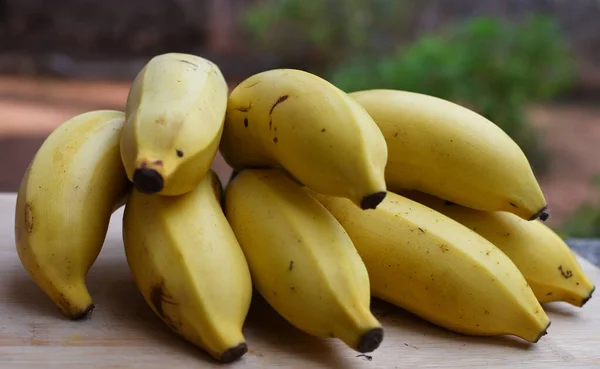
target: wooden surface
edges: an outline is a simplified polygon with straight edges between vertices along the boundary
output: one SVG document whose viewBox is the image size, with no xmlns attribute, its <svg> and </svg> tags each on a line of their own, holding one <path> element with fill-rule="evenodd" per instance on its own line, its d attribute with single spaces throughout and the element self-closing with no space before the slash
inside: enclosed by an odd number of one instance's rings
<svg viewBox="0 0 600 369">
<path fill-rule="evenodd" d="M 245 328 L 249 351 L 240 361 L 226 365 L 215 364 L 208 356 L 170 331 L 145 304 L 129 273 L 122 248 L 120 222 L 123 209 L 114 214 L 104 248 L 89 275 L 88 284 L 97 307 L 90 320 L 75 322 L 65 320 L 48 298 L 30 280 L 21 266 L 14 247 L 13 224 L 15 197 L 11 194 L 0 194 L 0 368 L 201 368 L 220 367 L 243 368 L 409 368 L 530 367 L 559 367 L 600 368 L 600 297 L 594 298 L 581 310 L 559 302 L 544 306 L 552 320 L 549 333 L 536 344 L 528 344 L 510 337 L 482 338 L 461 336 L 431 325 L 391 305 L 378 301 L 373 301 L 373 309 L 384 325 L 386 336 L 380 348 L 367 356 L 361 356 L 334 339 L 318 339 L 299 332 L 276 314 L 262 299 L 255 297 Z M 582 259 L 582 265 L 596 284 L 600 286 L 600 270 Z"/>
</svg>

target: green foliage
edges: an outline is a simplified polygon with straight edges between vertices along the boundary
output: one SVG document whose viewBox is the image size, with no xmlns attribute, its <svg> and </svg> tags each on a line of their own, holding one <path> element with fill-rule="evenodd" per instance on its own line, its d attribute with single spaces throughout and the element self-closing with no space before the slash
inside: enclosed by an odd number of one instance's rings
<svg viewBox="0 0 600 369">
<path fill-rule="evenodd" d="M 600 205 L 589 205 L 587 204 L 582 206 L 560 227 L 559 232 L 566 237 L 577 238 L 577 237 L 584 238 L 600 238 Z"/>
<path fill-rule="evenodd" d="M 596 238 L 600 238 L 600 203 L 595 204 L 587 204 L 583 205 L 563 224 L 558 228 L 558 232 L 566 237 Z M 592 179 L 592 183 L 596 186 L 600 194 L 600 173 Z"/>
<path fill-rule="evenodd" d="M 545 170 L 545 154 L 531 126 L 526 123 L 524 108 L 527 103 L 551 98 L 568 88 L 572 82 L 574 74 L 574 66 L 560 31 L 553 19 L 543 16 L 532 16 L 515 24 L 495 18 L 476 18 L 449 29 L 442 33 L 423 36 L 414 43 L 388 56 L 364 58 L 358 57 L 333 71 L 331 78 L 333 83 L 348 92 L 373 88 L 388 88 L 406 90 L 423 93 L 465 104 L 497 124 L 509 134 L 523 149 L 535 168 L 540 171 Z"/>
<path fill-rule="evenodd" d="M 378 50 L 384 50 L 392 47 L 400 36 L 405 33 L 407 22 L 403 21 L 408 18 L 407 5 L 413 0 L 323 0 L 317 1 L 295 0 L 264 0 L 247 7 L 242 16 L 242 25 L 250 37 L 253 47 L 274 52 L 283 60 L 292 61 L 300 60 L 304 66 L 315 66 L 318 70 L 329 64 L 335 64 L 348 57 Z"/>
<path fill-rule="evenodd" d="M 532 16 L 516 24 L 493 18 L 476 18 L 440 33 L 423 36 L 414 43 L 390 56 L 365 60 L 358 58 L 351 61 L 349 65 L 337 69 L 333 74 L 333 81 L 344 90 L 350 91 L 384 85 L 388 87 L 405 89 L 473 102 L 478 100 L 483 109 L 497 100 L 519 102 L 550 98 L 570 85 L 574 71 L 573 61 L 567 50 L 561 33 L 552 18 L 541 16 Z M 355 80 L 357 74 L 367 74 L 366 83 L 360 83 Z"/>
</svg>

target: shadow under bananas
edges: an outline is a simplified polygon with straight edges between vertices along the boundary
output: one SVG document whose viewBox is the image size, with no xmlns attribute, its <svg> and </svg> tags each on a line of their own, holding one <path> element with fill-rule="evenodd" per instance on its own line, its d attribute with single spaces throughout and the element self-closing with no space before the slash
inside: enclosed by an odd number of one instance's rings
<svg viewBox="0 0 600 369">
<path fill-rule="evenodd" d="M 359 354 L 346 346 L 339 339 L 314 337 L 298 329 L 278 314 L 254 288 L 251 307 L 246 322 L 244 330 L 249 346 L 249 354 L 265 357 L 276 352 L 284 357 L 300 357 L 304 360 L 313 362 L 317 367 L 338 368 L 347 368 L 352 367 L 352 363 L 348 362 L 347 351 L 354 358 Z M 253 348 L 252 340 L 260 341 L 267 347 L 269 352 L 261 352 L 260 349 Z"/>
<path fill-rule="evenodd" d="M 576 319 L 579 315 L 579 311 L 575 310 L 579 308 L 577 308 L 568 304 L 564 302 L 552 302 L 548 303 L 541 304 L 545 311 L 550 317 L 552 320 L 552 315 L 559 315 Z"/>
<path fill-rule="evenodd" d="M 62 313 L 34 282 L 19 263 L 17 259 L 10 263 L 11 267 L 6 273 L 10 276 L 10 282 L 8 285 L 8 290 L 3 294 L 3 298 L 8 298 L 8 302 L 16 308 L 20 313 L 34 317 L 47 317 L 68 320 Z"/>
<path fill-rule="evenodd" d="M 422 349 L 415 344 L 409 342 L 412 337 L 426 336 L 430 342 L 440 342 L 453 343 L 457 345 L 483 345 L 485 346 L 494 345 L 523 350 L 528 350 L 535 349 L 535 344 L 530 343 L 516 337 L 506 335 L 502 336 L 487 337 L 483 336 L 471 336 L 457 333 L 436 325 L 408 311 L 379 299 L 373 298 L 371 304 L 371 308 L 374 314 L 381 322 L 384 328 L 390 330 L 394 329 L 399 331 L 398 336 L 405 341 L 400 344 L 408 348 Z"/>
<path fill-rule="evenodd" d="M 203 350 L 190 343 L 169 329 L 165 323 L 157 316 L 146 303 L 142 295 L 139 291 L 129 270 L 121 240 L 107 240 L 101 254 L 89 273 L 87 281 L 90 292 L 94 299 L 96 306 L 95 314 L 108 315 L 110 320 L 106 320 L 107 329 L 120 326 L 126 326 L 127 335 L 132 337 L 131 344 L 138 345 L 155 344 L 166 350 L 173 350 L 182 355 L 188 355 L 193 358 L 212 364 L 217 362 Z M 141 342 L 136 338 L 142 338 Z"/>
<path fill-rule="evenodd" d="M 105 257 L 101 254 L 88 279 L 91 294 L 96 297 L 98 311 L 106 310 L 115 325 L 126 324 L 129 330 L 139 332 L 153 341 L 159 342 L 162 347 L 179 351 L 211 363 L 216 363 L 209 355 L 173 332 L 158 318 L 146 303 L 138 289 L 129 270 L 124 253 L 112 252 Z M 241 359 L 242 363 L 246 356 L 254 356 L 269 362 L 269 355 L 276 353 L 280 359 L 282 352 L 291 356 L 304 356 L 303 359 L 312 361 L 330 368 L 345 368 L 349 367 L 335 351 L 331 344 L 325 340 L 313 337 L 298 330 L 282 318 L 259 296 L 258 292 L 253 291 L 254 295 L 244 330 L 248 346 L 248 353 Z M 106 245 L 110 247 L 123 247 L 119 245 Z"/>
</svg>

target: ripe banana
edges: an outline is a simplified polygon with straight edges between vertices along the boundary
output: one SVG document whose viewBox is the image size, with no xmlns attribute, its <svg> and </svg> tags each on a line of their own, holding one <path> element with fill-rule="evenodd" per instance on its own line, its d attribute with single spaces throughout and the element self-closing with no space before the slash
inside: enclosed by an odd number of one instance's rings
<svg viewBox="0 0 600 369">
<path fill-rule="evenodd" d="M 473 209 L 491 211 L 509 211 L 529 221 L 538 218 L 545 220 L 549 217 L 546 201 L 527 159 L 516 143 L 499 127 L 475 112 L 448 101 L 427 95 L 395 90 L 367 90 L 353 93 L 349 95 L 363 106 L 373 118 L 385 136 L 389 152 L 389 158 L 386 169 L 386 178 L 388 189 L 394 192 L 410 189 L 418 190 Z"/>
<path fill-rule="evenodd" d="M 275 69 L 253 75 L 238 85 L 232 92 L 229 98 L 224 130 L 220 148 L 224 158 L 234 169 L 276 167 L 281 167 L 298 181 L 319 192 L 348 198 L 364 209 L 376 207 L 386 194 L 384 171 L 387 159 L 387 149 L 383 135 L 366 111 L 342 91 L 318 76 L 302 71 L 290 69 Z"/>
<path fill-rule="evenodd" d="M 550 321 L 522 275 L 512 261 L 495 246 L 474 232 L 451 219 L 414 201 L 390 192 L 376 210 L 361 211 L 346 199 L 326 196 L 310 191 L 336 218 L 349 234 L 366 266 L 370 277 L 372 295 L 397 305 L 435 324 L 463 334 L 488 336 L 509 334 L 517 336 L 531 342 L 537 342 L 546 332 Z"/>
<path fill-rule="evenodd" d="M 15 216 L 15 235 L 17 252 L 23 265 L 33 280 L 70 319 L 80 319 L 88 316 L 95 308 L 85 282 L 85 277 L 100 252 L 106 236 L 111 215 L 123 201 L 129 186 L 119 153 L 119 141 L 124 122 L 124 113 L 109 110 L 84 113 L 65 122 L 50 134 L 41 146 L 26 171 L 18 192 Z"/>
<path fill-rule="evenodd" d="M 383 338 L 383 329 L 370 310 L 370 291 L 367 271 L 347 234 L 336 220 L 321 205 L 279 169 L 248 170 L 240 172 L 227 187 L 225 206 L 227 217 L 247 258 L 255 287 L 271 306 L 284 318 L 299 329 L 314 336 L 339 338 L 353 349 L 362 352 L 371 352 L 379 346 Z"/>
<path fill-rule="evenodd" d="M 516 265 L 527 280 L 539 302 L 564 301 L 576 306 L 581 307 L 590 299 L 595 288 L 592 282 L 585 274 L 570 248 L 560 237 L 544 224 L 538 221 L 526 221 L 513 214 L 505 212 L 482 212 L 451 203 L 432 196 L 414 191 L 410 191 L 402 194 L 455 220 L 471 229 L 487 239 L 503 251 Z"/>
<path fill-rule="evenodd" d="M 163 195 L 181 195 L 194 189 L 208 170 L 217 152 L 222 133 L 227 102 L 228 86 L 218 67 L 210 61 L 197 56 L 177 53 L 169 53 L 153 57 L 139 73 L 132 84 L 127 100 L 126 109 L 126 122 L 121 141 L 121 155 L 128 177 L 139 191 L 148 194 L 157 193 Z"/>
<path fill-rule="evenodd" d="M 214 171 L 210 170 L 195 189 L 181 196 L 168 196 L 146 195 L 134 189 L 126 205 L 123 221 L 123 236 L 127 260 L 137 285 L 145 299 L 155 313 L 175 332 L 206 351 L 214 358 L 222 362 L 232 362 L 248 352 L 242 329 L 251 301 L 252 285 L 250 274 L 244 255 L 220 206 L 221 184 Z"/>
</svg>

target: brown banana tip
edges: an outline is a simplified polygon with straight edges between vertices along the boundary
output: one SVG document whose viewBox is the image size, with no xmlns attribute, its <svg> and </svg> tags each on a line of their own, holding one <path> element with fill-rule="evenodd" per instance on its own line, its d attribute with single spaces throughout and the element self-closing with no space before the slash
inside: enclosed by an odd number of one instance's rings
<svg viewBox="0 0 600 369">
<path fill-rule="evenodd" d="M 370 209 L 375 209 L 384 199 L 387 193 L 386 191 L 381 191 L 366 196 L 362 199 L 361 203 L 361 207 L 363 210 Z"/>
<path fill-rule="evenodd" d="M 90 304 L 87 308 L 80 312 L 70 317 L 72 321 L 73 320 L 76 321 L 80 321 L 90 317 L 95 308 L 95 304 Z"/>
<path fill-rule="evenodd" d="M 539 218 L 541 221 L 545 221 L 549 219 L 550 215 L 550 214 L 548 210 L 548 206 L 546 204 L 545 206 L 533 215 L 529 220 L 531 221 L 535 220 Z"/>
<path fill-rule="evenodd" d="M 532 342 L 533 343 L 537 343 L 541 338 L 547 334 L 547 331 L 551 324 L 551 321 L 549 321 L 545 328 Z"/>
<path fill-rule="evenodd" d="M 164 184 L 164 180 L 161 174 L 157 171 L 153 169 L 149 168 L 140 168 L 135 170 L 133 177 L 133 183 L 136 189 L 140 192 L 146 194 L 154 194 L 159 192 L 163 190 Z"/>
<path fill-rule="evenodd" d="M 225 363 L 229 363 L 234 361 L 240 358 L 245 354 L 247 353 L 248 349 L 247 344 L 245 343 L 241 343 L 227 350 L 222 354 L 220 362 Z"/>
<path fill-rule="evenodd" d="M 582 300 L 582 302 L 581 307 L 582 307 L 591 299 L 593 294 L 595 290 L 595 286 L 594 286 L 587 297 Z"/>
<path fill-rule="evenodd" d="M 374 328 L 368 331 L 360 337 L 359 342 L 357 346 L 357 351 L 364 353 L 372 352 L 378 348 L 382 342 L 384 333 L 382 328 L 378 327 L 379 328 Z"/>
</svg>

